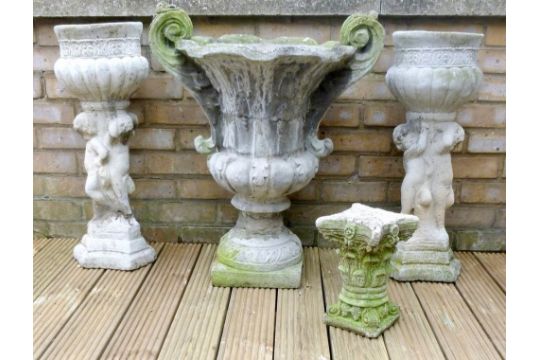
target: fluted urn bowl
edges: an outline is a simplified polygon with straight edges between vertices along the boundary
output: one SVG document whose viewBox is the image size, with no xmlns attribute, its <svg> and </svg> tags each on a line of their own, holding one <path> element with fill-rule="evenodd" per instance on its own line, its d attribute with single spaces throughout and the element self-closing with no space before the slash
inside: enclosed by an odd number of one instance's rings
<svg viewBox="0 0 540 360">
<path fill-rule="evenodd" d="M 208 163 L 211 174 L 221 186 L 235 194 L 231 203 L 241 212 L 237 224 L 220 241 L 212 271 L 212 280 L 215 285 L 271 287 L 299 287 L 302 262 L 302 243 L 283 223 L 280 213 L 291 205 L 286 196 L 305 187 L 318 171 L 319 159 L 332 151 L 332 140 L 316 138 L 320 120 L 331 103 L 342 91 L 369 71 L 380 53 L 384 31 L 374 16 L 356 15 L 345 21 L 339 40 L 318 44 L 314 39 L 283 37 L 269 40 L 250 35 L 225 35 L 218 38 L 192 36 L 192 24 L 186 13 L 181 10 L 161 7 L 150 28 L 150 43 L 152 50 L 167 70 L 179 77 L 205 111 L 210 121 L 211 138 L 195 138 L 196 151 L 209 154 Z"/>
<path fill-rule="evenodd" d="M 395 57 L 393 66 L 387 71 L 386 82 L 391 91 L 410 113 L 407 117 L 422 113 L 445 113 L 451 115 L 440 115 L 441 120 L 453 120 L 455 116 L 455 111 L 463 104 L 473 99 L 481 83 L 482 73 L 478 66 L 477 55 L 482 40 L 483 34 L 453 32 L 410 31 L 399 31 L 392 33 L 395 47 Z"/>
</svg>

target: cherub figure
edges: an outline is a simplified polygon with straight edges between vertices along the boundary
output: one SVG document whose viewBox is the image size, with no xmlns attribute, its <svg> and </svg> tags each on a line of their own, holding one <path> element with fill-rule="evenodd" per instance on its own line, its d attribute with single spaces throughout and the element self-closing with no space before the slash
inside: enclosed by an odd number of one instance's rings
<svg viewBox="0 0 540 360">
<path fill-rule="evenodd" d="M 127 141 L 136 123 L 133 115 L 122 110 L 110 112 L 108 121 L 104 121 L 103 115 L 95 112 L 83 112 L 74 119 L 74 128 L 81 133 L 87 142 L 86 146 L 84 163 L 87 174 L 85 190 L 94 203 L 94 219 L 103 218 L 112 213 L 131 217 L 132 213 L 129 203 L 128 195 L 134 190 L 134 183 L 128 173 L 129 167 L 129 152 Z"/>
</svg>

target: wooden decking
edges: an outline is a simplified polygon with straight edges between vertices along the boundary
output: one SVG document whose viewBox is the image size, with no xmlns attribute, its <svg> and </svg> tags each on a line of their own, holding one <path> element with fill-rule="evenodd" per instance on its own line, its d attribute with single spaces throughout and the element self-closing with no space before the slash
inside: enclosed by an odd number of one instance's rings
<svg viewBox="0 0 540 360">
<path fill-rule="evenodd" d="M 154 264 L 132 272 L 81 269 L 71 257 L 71 251 L 77 240 L 69 239 L 34 239 L 34 357 L 40 359 L 270 359 L 429 359 L 499 359 L 505 356 L 505 253 L 456 253 L 464 267 L 457 284 L 390 282 L 390 296 L 401 308 L 401 316 L 397 323 L 377 339 L 370 340 L 343 330 L 325 326 L 322 320 L 326 305 L 335 301 L 340 288 L 336 254 L 333 250 L 305 248 L 305 263 L 302 289 L 294 290 L 213 288 L 210 283 L 209 270 L 216 246 L 195 244 L 153 244 L 159 254 Z"/>
</svg>

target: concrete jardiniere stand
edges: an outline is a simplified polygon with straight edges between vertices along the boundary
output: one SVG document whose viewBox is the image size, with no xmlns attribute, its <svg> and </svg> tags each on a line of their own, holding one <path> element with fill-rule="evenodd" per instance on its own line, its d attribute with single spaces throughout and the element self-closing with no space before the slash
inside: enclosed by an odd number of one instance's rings
<svg viewBox="0 0 540 360">
<path fill-rule="evenodd" d="M 332 101 L 345 89 L 368 73 L 377 59 L 383 46 L 384 31 L 374 15 L 353 15 L 346 20 L 341 30 L 340 42 L 334 41 L 319 45 L 311 38 L 291 38 L 285 37 L 267 40 L 251 35 L 225 35 L 219 38 L 192 36 L 192 23 L 185 11 L 161 5 L 150 27 L 150 45 L 153 52 L 168 71 L 179 77 L 202 107 L 210 121 L 211 138 L 195 138 L 196 151 L 209 154 L 208 163 L 211 174 L 221 186 L 235 194 L 231 203 L 241 212 L 236 225 L 221 239 L 211 273 L 212 283 L 217 286 L 291 288 L 299 287 L 302 267 L 302 247 L 299 238 L 284 226 L 281 213 L 291 205 L 287 195 L 302 189 L 314 176 L 318 169 L 319 159 L 333 151 L 330 139 L 318 140 L 317 133 L 319 122 Z"/>
<path fill-rule="evenodd" d="M 404 150 L 404 163 L 406 174 L 401 187 L 402 213 L 415 213 L 420 220 L 417 230 L 407 242 L 399 243 L 392 262 L 394 269 L 392 276 L 395 280 L 411 281 L 416 280 L 454 282 L 460 274 L 460 263 L 454 257 L 449 244 L 449 236 L 445 229 L 445 212 L 454 202 L 452 183 L 453 176 L 450 151 L 464 139 L 464 131 L 456 121 L 456 111 L 465 102 L 473 100 L 481 83 L 482 73 L 477 64 L 477 54 L 483 35 L 470 33 L 415 31 L 400 31 L 394 33 L 395 55 L 394 65 L 387 72 L 386 81 L 391 91 L 406 108 L 406 123 L 398 126 L 394 131 L 394 141 L 399 150 Z"/>
<path fill-rule="evenodd" d="M 54 28 L 60 47 L 60 58 L 54 65 L 55 74 L 61 84 L 72 94 L 81 100 L 82 111 L 74 120 L 74 128 L 87 140 L 84 163 L 87 174 L 85 191 L 92 200 L 94 214 L 88 225 L 87 232 L 74 250 L 74 256 L 83 267 L 131 270 L 146 265 L 155 259 L 155 252 L 142 237 L 139 224 L 133 215 L 128 196 L 134 189 L 134 184 L 129 174 L 129 150 L 127 141 L 137 123 L 137 116 L 127 111 L 130 96 L 148 74 L 148 62 L 141 54 L 140 41 L 143 23 L 135 22 L 77 25 L 61 25 Z"/>
<path fill-rule="evenodd" d="M 411 215 L 395 213 L 355 203 L 351 208 L 339 213 L 318 218 L 316 224 L 319 231 L 326 239 L 339 247 L 338 252 L 340 258 L 339 269 L 343 283 L 337 304 L 330 305 L 324 321 L 329 325 L 346 329 L 370 337 L 376 337 L 393 324 L 399 316 L 399 307 L 391 302 L 388 297 L 387 286 L 390 270 L 390 260 L 398 242 L 406 240 L 412 235 L 418 223 L 418 217 Z"/>
</svg>

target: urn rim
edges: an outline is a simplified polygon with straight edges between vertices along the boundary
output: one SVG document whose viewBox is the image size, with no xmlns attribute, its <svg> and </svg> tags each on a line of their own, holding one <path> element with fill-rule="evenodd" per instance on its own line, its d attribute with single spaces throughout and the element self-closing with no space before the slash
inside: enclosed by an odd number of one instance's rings
<svg viewBox="0 0 540 360">
<path fill-rule="evenodd" d="M 480 47 L 484 35 L 480 33 L 444 31 L 435 31 L 413 30 L 411 31 L 399 31 L 393 32 L 392 36 L 396 49 L 432 48 L 452 48 L 456 49 L 461 48 L 471 49 L 472 48 L 476 49 Z"/>
<path fill-rule="evenodd" d="M 322 61 L 335 62 L 345 61 L 353 56 L 356 50 L 354 47 L 337 43 L 330 46 L 326 46 L 322 44 L 284 43 L 277 43 L 272 40 L 263 40 L 260 42 L 251 42 L 247 43 L 237 42 L 214 42 L 202 44 L 192 40 L 181 40 L 177 42 L 176 49 L 185 53 L 190 57 L 200 59 L 213 56 L 236 56 L 248 59 L 254 61 L 271 61 L 281 57 L 308 58 L 318 58 Z"/>
<path fill-rule="evenodd" d="M 75 24 L 54 25 L 54 30 L 59 42 L 83 40 L 102 40 L 104 41 L 112 39 L 140 39 L 143 28 L 142 22 L 109 22 L 105 23 Z"/>
</svg>

